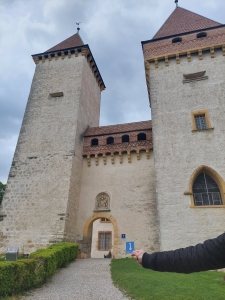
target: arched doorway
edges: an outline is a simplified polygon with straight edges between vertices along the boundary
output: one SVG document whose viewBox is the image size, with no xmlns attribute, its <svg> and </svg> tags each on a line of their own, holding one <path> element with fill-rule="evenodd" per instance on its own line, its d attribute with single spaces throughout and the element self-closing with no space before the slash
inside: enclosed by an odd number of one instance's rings
<svg viewBox="0 0 225 300">
<path fill-rule="evenodd" d="M 86 257 L 90 257 L 91 255 L 92 231 L 93 222 L 98 219 L 105 218 L 106 218 L 112 223 L 113 227 L 113 258 L 117 258 L 118 254 L 118 226 L 116 220 L 113 216 L 103 212 L 99 212 L 94 214 L 86 221 L 86 222 L 84 226 L 83 233 L 83 239 L 82 248 L 81 253 L 82 251 L 82 256 Z"/>
</svg>

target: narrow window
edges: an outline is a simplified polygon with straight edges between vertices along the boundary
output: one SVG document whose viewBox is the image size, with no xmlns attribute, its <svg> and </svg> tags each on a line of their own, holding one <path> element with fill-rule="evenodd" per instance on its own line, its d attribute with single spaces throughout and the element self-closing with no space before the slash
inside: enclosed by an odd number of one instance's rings
<svg viewBox="0 0 225 300">
<path fill-rule="evenodd" d="M 207 128 L 206 123 L 206 121 L 205 114 L 201 115 L 198 115 L 194 116 L 195 120 L 196 129 L 199 130 L 205 129 Z"/>
<path fill-rule="evenodd" d="M 207 36 L 207 33 L 205 32 L 201 32 L 197 34 L 197 38 L 203 38 Z"/>
<path fill-rule="evenodd" d="M 98 144 L 98 139 L 94 138 L 96 139 L 92 139 L 91 142 L 91 146 L 99 145 Z"/>
<path fill-rule="evenodd" d="M 182 41 L 182 38 L 181 37 L 177 37 L 177 38 L 172 39 L 172 43 L 177 43 Z"/>
<path fill-rule="evenodd" d="M 144 133 L 139 133 L 138 136 L 138 141 L 145 140 L 146 140 L 146 134 Z"/>
<path fill-rule="evenodd" d="M 111 232 L 99 232 L 99 250 L 106 251 L 106 250 L 110 250 L 111 248 Z"/>
<path fill-rule="evenodd" d="M 112 137 L 108 137 L 107 140 L 107 144 L 113 144 L 114 142 L 114 138 Z"/>
<path fill-rule="evenodd" d="M 129 142 L 129 135 L 123 135 L 122 138 L 122 143 L 127 142 Z"/>
<path fill-rule="evenodd" d="M 199 206 L 218 205 L 222 205 L 222 200 L 220 190 L 217 184 L 209 175 L 204 172 L 202 172 L 195 180 L 193 186 L 193 192 L 194 202 L 195 206 Z"/>
</svg>

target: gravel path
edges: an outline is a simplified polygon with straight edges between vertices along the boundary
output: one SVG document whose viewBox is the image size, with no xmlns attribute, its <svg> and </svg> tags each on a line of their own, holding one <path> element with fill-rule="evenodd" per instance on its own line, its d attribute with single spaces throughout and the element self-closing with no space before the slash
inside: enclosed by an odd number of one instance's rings
<svg viewBox="0 0 225 300">
<path fill-rule="evenodd" d="M 47 283 L 40 288 L 33 290 L 28 295 L 20 298 L 24 300 L 123 300 L 130 299 L 126 297 L 113 285 L 110 274 L 110 259 L 95 259 L 80 259 L 70 264 L 67 268 L 59 270 L 52 278 L 50 282 Z"/>
</svg>

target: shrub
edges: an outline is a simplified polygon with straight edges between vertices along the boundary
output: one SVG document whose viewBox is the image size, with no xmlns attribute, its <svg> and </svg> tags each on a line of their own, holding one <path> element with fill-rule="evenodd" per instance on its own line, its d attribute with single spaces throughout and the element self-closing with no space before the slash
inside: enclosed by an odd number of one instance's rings
<svg viewBox="0 0 225 300">
<path fill-rule="evenodd" d="M 31 253 L 29 259 L 25 259 L 16 261 L 0 261 L 0 296 L 5 296 L 15 294 L 22 291 L 39 285 L 45 282 L 48 277 L 52 275 L 57 268 L 66 266 L 70 261 L 75 260 L 78 253 L 78 244 L 64 242 L 62 243 L 55 244 L 45 249 L 40 249 L 35 252 Z"/>
</svg>

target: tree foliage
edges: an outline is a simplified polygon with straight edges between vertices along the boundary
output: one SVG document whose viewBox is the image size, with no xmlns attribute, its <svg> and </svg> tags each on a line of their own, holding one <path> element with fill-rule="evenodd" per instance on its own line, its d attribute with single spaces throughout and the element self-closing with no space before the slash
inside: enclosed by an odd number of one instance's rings
<svg viewBox="0 0 225 300">
<path fill-rule="evenodd" d="M 1 204 L 3 199 L 4 191 L 5 193 L 6 184 L 3 184 L 0 180 L 0 206 Z"/>
</svg>

